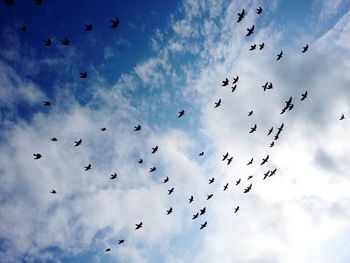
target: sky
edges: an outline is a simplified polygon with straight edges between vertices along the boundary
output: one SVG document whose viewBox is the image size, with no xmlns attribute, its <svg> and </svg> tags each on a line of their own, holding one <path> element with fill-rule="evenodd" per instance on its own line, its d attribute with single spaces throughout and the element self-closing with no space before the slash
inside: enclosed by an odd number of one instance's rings
<svg viewBox="0 0 350 263">
<path fill-rule="evenodd" d="M 77 262 L 256 263 L 305 263 L 350 263 L 350 141 L 348 137 L 350 131 L 350 2 L 346 0 L 312 0 L 306 1 L 260 0 L 106 1 L 55 1 L 43 0 L 39 6 L 33 1 L 14 0 L 14 5 L 0 4 L 0 262 Z M 294 107 L 280 114 L 290 96 Z M 118 28 L 111 28 L 111 18 L 121 20 Z M 244 8 L 246 16 L 237 24 L 238 14 Z M 262 85 L 270 81 L 274 88 L 264 91 Z M 204 206 L 207 213 L 192 219 Z M 277 173 L 264 179 L 264 174 L 275 169 Z M 60 45 L 65 37 L 72 43 L 68 46 Z M 221 161 L 227 152 L 233 162 Z M 93 24 L 93 31 L 86 31 L 84 24 Z M 252 35 L 246 37 L 247 31 L 254 25 L 255 29 Z M 50 38 L 52 46 L 45 46 L 43 41 Z M 283 123 L 278 140 L 273 138 Z M 255 12 L 260 5 L 264 11 L 260 15 Z M 80 78 L 80 72 L 88 72 L 87 78 Z M 135 225 L 141 222 L 143 227 L 135 231 Z M 42 101 L 51 101 L 51 106 L 44 106 Z M 133 129 L 139 124 L 143 127 L 138 132 Z M 183 117 L 178 117 L 180 110 L 186 111 Z M 33 159 L 36 153 L 42 154 L 40 159 Z M 152 148 L 157 146 L 159 150 L 152 155 Z M 277 61 L 277 56 L 282 50 L 284 55 Z M 27 30 L 22 33 L 20 25 L 25 25 Z M 227 77 L 229 85 L 221 86 Z M 243 193 L 251 183 L 251 191 Z M 307 99 L 300 100 L 307 90 Z M 89 163 L 93 169 L 84 171 Z M 221 98 L 221 106 L 214 108 Z M 117 179 L 109 179 L 116 172 Z M 249 50 L 254 43 L 258 48 Z M 80 138 L 82 144 L 74 146 Z M 167 215 L 170 206 L 174 211 Z M 256 124 L 256 131 L 249 133 Z"/>
</svg>

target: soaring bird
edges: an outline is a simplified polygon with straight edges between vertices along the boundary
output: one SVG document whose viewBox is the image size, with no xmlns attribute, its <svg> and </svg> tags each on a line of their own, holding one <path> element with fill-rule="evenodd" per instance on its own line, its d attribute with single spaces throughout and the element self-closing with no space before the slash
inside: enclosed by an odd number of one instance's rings
<svg viewBox="0 0 350 263">
<path fill-rule="evenodd" d="M 206 207 L 202 208 L 204 209 L 200 209 L 200 215 L 202 215 L 206 213 Z"/>
<path fill-rule="evenodd" d="M 250 132 L 248 133 L 252 133 L 255 132 L 257 128 L 257 126 L 255 123 L 254 127 L 252 127 Z"/>
<path fill-rule="evenodd" d="M 215 102 L 215 104 L 214 108 L 216 108 L 220 106 L 221 104 L 221 98 L 217 101 L 219 102 Z"/>
<path fill-rule="evenodd" d="M 107 252 L 112 251 L 110 250 L 112 249 L 108 248 L 104 251 Z"/>
<path fill-rule="evenodd" d="M 227 165 L 228 165 L 232 162 L 233 158 L 232 155 L 231 157 L 227 159 Z"/>
<path fill-rule="evenodd" d="M 200 230 L 206 227 L 207 225 L 207 221 L 205 221 L 204 224 L 201 224 Z"/>
<path fill-rule="evenodd" d="M 163 181 L 163 183 L 167 183 L 169 181 L 169 177 L 167 176 Z"/>
<path fill-rule="evenodd" d="M 280 60 L 281 59 L 283 55 L 283 51 L 282 51 L 277 55 L 277 59 L 275 60 Z"/>
<path fill-rule="evenodd" d="M 57 193 L 53 188 L 50 192 L 50 193 L 55 194 Z"/>
<path fill-rule="evenodd" d="M 192 203 L 194 199 L 193 195 L 190 195 L 192 196 L 188 199 L 190 204 L 191 203 Z"/>
<path fill-rule="evenodd" d="M 80 78 L 84 78 L 83 79 L 87 78 L 88 74 L 87 72 L 80 72 Z"/>
<path fill-rule="evenodd" d="M 85 24 L 85 30 L 88 31 L 92 31 L 93 27 L 93 26 L 90 22 L 89 24 Z"/>
<path fill-rule="evenodd" d="M 259 44 L 259 48 L 260 50 L 264 49 L 265 43 L 264 45 L 264 41 L 262 44 Z"/>
<path fill-rule="evenodd" d="M 84 167 L 85 171 L 86 171 L 90 170 L 92 166 L 90 165 L 92 164 L 87 164 L 89 165 Z"/>
<path fill-rule="evenodd" d="M 234 92 L 236 90 L 237 86 L 238 85 L 233 85 L 235 86 L 231 87 L 231 92 Z"/>
<path fill-rule="evenodd" d="M 276 173 L 277 169 L 276 167 L 274 170 L 272 170 L 269 176 L 270 178 L 272 176 Z"/>
<path fill-rule="evenodd" d="M 220 86 L 225 86 L 229 85 L 229 81 L 227 77 L 224 82 L 223 80 L 222 83 L 224 83 Z"/>
<path fill-rule="evenodd" d="M 102 132 L 108 130 L 104 127 L 100 128 L 100 129 Z"/>
<path fill-rule="evenodd" d="M 273 89 L 273 85 L 270 81 L 267 88 L 268 89 Z"/>
<path fill-rule="evenodd" d="M 267 155 L 264 159 L 263 157 L 262 163 L 259 165 L 262 165 L 266 163 L 267 161 L 268 163 L 269 155 Z"/>
<path fill-rule="evenodd" d="M 252 188 L 252 184 L 250 184 L 244 191 L 244 193 L 248 193 L 251 189 Z"/>
<path fill-rule="evenodd" d="M 117 178 L 117 174 L 115 172 L 113 175 L 112 173 L 110 179 L 116 179 Z"/>
<path fill-rule="evenodd" d="M 223 191 L 227 190 L 228 186 L 228 183 L 225 184 L 227 185 L 224 185 Z"/>
<path fill-rule="evenodd" d="M 150 173 L 156 171 L 156 167 L 155 166 L 149 169 L 151 170 L 149 171 Z"/>
<path fill-rule="evenodd" d="M 172 194 L 174 190 L 174 187 L 168 190 L 168 195 Z"/>
<path fill-rule="evenodd" d="M 20 31 L 25 32 L 27 31 L 27 27 L 24 25 L 22 25 L 19 27 Z"/>
<path fill-rule="evenodd" d="M 198 219 L 199 213 L 195 213 L 197 214 L 193 215 L 192 220 L 196 219 L 197 217 Z"/>
<path fill-rule="evenodd" d="M 120 22 L 118 18 L 114 19 L 112 19 L 111 22 L 112 23 L 111 28 L 117 28 L 119 26 Z"/>
<path fill-rule="evenodd" d="M 247 36 L 251 36 L 249 35 L 253 34 L 255 28 L 254 24 L 251 28 L 247 28 L 247 32 L 248 31 L 246 35 Z"/>
<path fill-rule="evenodd" d="M 203 156 L 204 154 L 204 152 L 201 152 L 201 154 L 200 152 L 198 156 Z"/>
<path fill-rule="evenodd" d="M 268 90 L 268 82 L 267 82 L 262 86 L 264 93 L 266 90 L 267 88 Z"/>
<path fill-rule="evenodd" d="M 243 19 L 245 15 L 245 11 L 243 8 L 242 10 L 239 14 L 238 12 L 238 18 L 237 23 L 241 22 Z"/>
<path fill-rule="evenodd" d="M 251 159 L 247 164 L 247 165 L 251 165 L 253 162 L 253 158 L 251 158 Z"/>
<path fill-rule="evenodd" d="M 136 226 L 135 230 L 137 230 L 141 228 L 142 228 L 143 224 L 141 221 L 139 224 L 135 224 Z"/>
<path fill-rule="evenodd" d="M 59 140 L 55 137 L 50 138 L 51 141 L 55 141 L 55 142 Z"/>
<path fill-rule="evenodd" d="M 179 118 L 181 117 L 184 116 L 185 112 L 186 111 L 183 110 L 179 111 L 178 119 Z"/>
<path fill-rule="evenodd" d="M 239 206 L 237 206 L 234 211 L 234 213 L 237 213 L 239 209 Z"/>
<path fill-rule="evenodd" d="M 249 111 L 248 116 L 251 116 L 253 113 L 253 111 Z"/>
<path fill-rule="evenodd" d="M 213 196 L 213 194 L 209 194 L 211 195 L 207 195 L 207 200 L 211 199 Z"/>
<path fill-rule="evenodd" d="M 154 146 L 156 147 L 152 147 L 152 154 L 156 153 L 158 150 L 158 146 Z"/>
<path fill-rule="evenodd" d="M 143 159 L 139 159 L 138 162 L 140 164 L 144 163 L 143 162 Z"/>
<path fill-rule="evenodd" d="M 141 125 L 138 125 L 134 127 L 134 131 L 140 131 L 141 129 Z"/>
<path fill-rule="evenodd" d="M 284 127 L 284 123 L 282 123 L 280 127 L 278 129 L 278 134 L 280 134 Z"/>
<path fill-rule="evenodd" d="M 261 15 L 263 10 L 260 5 L 256 10 L 256 13 L 260 15 L 260 13 Z"/>
<path fill-rule="evenodd" d="M 273 128 L 272 126 L 267 135 L 268 136 L 273 132 Z"/>
<path fill-rule="evenodd" d="M 339 120 L 341 120 L 345 119 L 345 118 L 344 114 L 342 114 Z"/>
<path fill-rule="evenodd" d="M 302 53 L 305 53 L 308 49 L 308 43 L 307 45 L 303 47 L 303 49 Z"/>
<path fill-rule="evenodd" d="M 52 44 L 52 40 L 49 38 L 43 41 L 44 42 L 44 46 L 50 46 Z"/>
<path fill-rule="evenodd" d="M 34 155 L 33 153 L 34 159 L 39 159 L 43 156 L 39 153 L 35 153 Z"/>
<path fill-rule="evenodd" d="M 241 180 L 242 179 L 240 179 L 236 181 L 236 185 L 240 184 Z"/>
<path fill-rule="evenodd" d="M 265 180 L 269 175 L 271 171 L 269 170 L 265 173 L 264 174 L 263 180 Z"/>
<path fill-rule="evenodd" d="M 63 38 L 65 39 L 61 40 L 61 44 L 65 46 L 71 45 L 70 44 L 70 40 L 67 38 Z"/>
<path fill-rule="evenodd" d="M 51 102 L 49 101 L 43 101 L 43 105 L 46 106 L 50 106 L 51 104 Z"/>
<path fill-rule="evenodd" d="M 171 206 L 168 211 L 167 209 L 167 215 L 171 214 L 173 210 Z"/>
<path fill-rule="evenodd" d="M 270 144 L 270 147 L 273 147 L 274 146 L 274 142 L 273 140 Z"/>
<path fill-rule="evenodd" d="M 256 44 L 252 45 L 251 45 L 249 49 L 251 51 L 256 49 Z"/>
<path fill-rule="evenodd" d="M 237 78 L 233 78 L 233 83 L 231 84 L 236 84 L 238 82 L 239 78 L 239 76 L 235 77 Z"/>
<path fill-rule="evenodd" d="M 82 139 L 77 140 L 79 141 L 74 141 L 75 143 L 74 147 L 75 146 L 76 147 L 80 145 L 81 145 L 82 141 Z"/>
<path fill-rule="evenodd" d="M 288 109 L 289 111 L 293 109 L 294 108 L 294 104 L 291 104 Z"/>
<path fill-rule="evenodd" d="M 224 156 L 223 154 L 223 158 L 222 161 L 226 160 L 228 158 L 229 154 L 228 151 Z"/>
<path fill-rule="evenodd" d="M 212 184 L 214 182 L 215 178 L 214 177 L 210 179 L 209 180 L 209 184 Z"/>
<path fill-rule="evenodd" d="M 247 180 L 249 180 L 253 178 L 253 175 L 249 176 L 248 176 Z"/>
<path fill-rule="evenodd" d="M 121 244 L 125 242 L 123 238 L 122 240 L 118 240 L 118 244 Z"/>
<path fill-rule="evenodd" d="M 301 99 L 300 100 L 302 101 L 306 99 L 308 94 L 308 93 L 306 90 L 304 94 L 303 93 Z"/>
</svg>

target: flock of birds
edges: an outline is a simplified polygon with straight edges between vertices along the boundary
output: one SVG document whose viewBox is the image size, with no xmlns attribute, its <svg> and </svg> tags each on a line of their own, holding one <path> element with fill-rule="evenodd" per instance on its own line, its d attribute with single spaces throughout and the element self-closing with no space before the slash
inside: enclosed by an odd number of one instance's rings
<svg viewBox="0 0 350 263">
<path fill-rule="evenodd" d="M 281 115 L 294 108 L 293 98 L 291 96 L 286 102 L 280 113 Z M 270 148 L 274 146 L 275 142 L 279 137 L 284 127 L 284 122 L 278 128 L 273 140 L 270 144 Z M 193 215 L 192 220 L 194 220 L 206 213 L 206 206 L 205 206 Z M 226 161 L 229 166 L 234 158 L 227 153 L 223 155 L 222 161 Z M 277 171 L 277 167 L 272 170 L 268 170 L 264 175 L 263 180 L 274 175 Z M 111 28 L 119 28 L 120 22 L 118 18 L 111 20 Z M 238 15 L 237 23 L 240 23 L 244 18 L 246 14 L 244 9 L 236 15 Z M 264 92 L 273 88 L 273 84 L 270 82 L 266 82 L 262 87 Z M 231 89 L 233 93 L 236 89 L 239 78 L 237 75 L 233 80 Z M 246 38 L 254 33 L 255 28 L 254 24 L 251 28 L 247 28 Z M 68 46 L 72 43 L 70 41 L 67 37 L 60 41 L 61 45 Z M 49 37 L 44 41 L 44 46 L 50 46 L 54 43 Z M 251 183 L 244 189 L 243 193 L 249 193 L 252 189 L 253 184 Z M 93 31 L 93 25 L 90 23 L 85 25 L 85 31 Z M 74 142 L 74 147 L 78 147 L 84 142 L 81 138 Z M 270 156 L 268 154 L 260 163 L 261 166 L 265 164 L 269 161 Z M 223 87 L 230 85 L 230 80 L 227 78 L 221 82 Z M 144 226 L 142 221 L 135 225 L 135 230 L 139 230 Z M 308 95 L 308 91 L 305 91 L 301 96 L 300 101 L 304 101 Z M 183 109 L 178 112 L 178 118 L 181 118 L 185 116 L 185 110 Z M 88 72 L 80 72 L 80 78 L 84 79 L 88 77 Z M 43 158 L 41 153 L 34 153 L 33 155 L 36 160 Z M 20 25 L 19 30 L 23 32 L 27 31 L 27 25 Z M 139 124 L 134 127 L 134 131 L 138 132 L 142 130 L 142 126 Z M 151 149 L 151 154 L 156 154 L 159 148 L 158 145 Z M 259 6 L 255 11 L 259 15 L 263 14 L 263 9 Z M 90 163 L 86 166 L 84 166 L 84 171 L 88 171 L 92 169 L 92 165 Z M 207 227 L 208 222 L 204 220 L 199 229 L 203 229 Z M 220 107 L 222 102 L 221 98 L 215 103 L 214 108 Z M 257 128 L 257 123 L 249 131 L 250 134 L 256 132 Z M 47 100 L 43 101 L 43 105 L 47 107 L 51 106 L 51 102 Z M 277 55 L 277 61 L 283 57 L 283 51 L 282 50 Z M 114 180 L 118 177 L 117 173 L 111 174 L 110 180 Z M 166 211 L 166 215 L 173 213 L 173 207 L 168 207 L 170 208 Z M 274 127 L 271 127 L 266 135 L 269 136 L 273 133 Z M 14 5 L 14 0 L 6 0 L 7 5 Z M 262 43 L 258 45 L 260 50 L 264 49 L 266 43 Z M 194 197 L 192 194 L 188 199 L 189 204 L 194 201 Z M 306 53 L 309 47 L 310 46 L 306 45 L 303 48 L 302 53 Z M 168 195 L 171 195 L 174 191 L 174 186 L 168 190 Z M 229 183 L 226 183 L 223 187 L 223 191 L 228 190 Z M 150 168 L 149 172 L 152 173 L 156 171 L 156 166 Z M 257 46 L 256 44 L 250 46 L 249 50 L 255 50 Z M 167 177 L 163 180 L 163 184 L 169 183 L 169 177 Z M 42 0 L 36 0 L 34 4 L 38 5 L 42 4 Z M 59 141 L 55 136 L 49 139 L 53 142 Z M 252 165 L 254 161 L 254 158 L 252 158 L 246 165 Z M 215 180 L 214 176 L 213 178 L 209 179 L 209 184 L 213 184 Z M 213 198 L 214 194 L 208 194 L 206 200 Z M 234 213 L 238 212 L 240 207 L 236 206 L 233 211 Z M 52 194 L 57 194 L 57 190 L 53 189 L 49 192 Z M 120 239 L 117 244 L 123 244 L 126 240 Z M 238 179 L 235 184 L 236 186 L 241 183 L 241 179 Z M 107 131 L 105 127 L 99 128 L 102 132 Z M 142 158 L 137 161 L 140 164 L 144 163 Z M 247 116 L 252 116 L 254 111 L 250 111 Z M 345 118 L 344 114 L 341 114 L 340 121 Z M 201 152 L 197 156 L 203 156 L 205 152 Z M 253 179 L 252 175 L 247 178 L 247 180 Z M 112 251 L 109 246 L 105 251 Z"/>
</svg>

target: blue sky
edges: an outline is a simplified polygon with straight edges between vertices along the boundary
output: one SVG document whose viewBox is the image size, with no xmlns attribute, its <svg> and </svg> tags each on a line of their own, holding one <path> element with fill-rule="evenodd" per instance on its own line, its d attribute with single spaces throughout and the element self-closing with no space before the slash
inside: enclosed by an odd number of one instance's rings
<svg viewBox="0 0 350 263">
<path fill-rule="evenodd" d="M 181 1 L 45 1 L 38 7 L 31 1 L 15 1 L 14 6 L 7 6 L 3 0 L 0 5 L 0 128 L 0 257 L 6 262 L 234 262 L 348 262 L 350 240 L 344 233 L 350 232 L 349 158 L 350 144 L 346 137 L 350 130 L 349 122 L 350 18 L 350 3 L 345 0 L 284 1 L 280 0 L 266 1 L 185 0 Z M 272 125 L 275 131 L 283 122 L 285 127 L 274 147 L 269 147 L 272 138 L 266 135 Z M 231 81 L 239 75 L 236 92 L 220 85 L 226 77 Z M 280 112 L 289 96 L 293 97 L 294 109 L 281 116 Z M 227 151 L 234 158 L 230 166 L 220 160 Z M 264 50 L 249 51 L 250 45 L 265 42 Z M 194 221 L 191 217 L 204 206 L 208 212 Z M 248 12 L 242 22 L 236 23 L 237 15 L 243 8 Z M 120 26 L 115 29 L 110 28 L 110 19 L 120 18 Z M 272 81 L 274 88 L 263 93 L 261 85 Z M 276 175 L 263 180 L 264 173 L 275 168 Z M 67 37 L 71 42 L 71 46 L 61 46 L 60 41 Z M 242 192 L 251 182 L 254 188 L 248 195 Z M 246 28 L 255 27 L 253 36 L 246 37 Z M 83 26 L 91 22 L 95 28 L 87 33 Z M 44 47 L 43 40 L 52 38 L 52 46 Z M 141 221 L 145 225 L 136 232 L 133 226 Z M 300 101 L 301 94 L 308 90 L 308 99 Z M 42 159 L 33 160 L 33 153 L 42 153 Z M 72 146 L 80 138 L 84 139 L 81 147 Z M 79 72 L 88 72 L 87 79 L 80 79 Z M 214 103 L 222 98 L 222 106 L 214 109 Z M 255 9 L 260 5 L 264 13 L 257 16 Z M 151 149 L 158 144 L 159 152 L 151 155 Z M 259 164 L 268 154 L 270 158 L 266 165 Z M 198 230 L 203 221 L 209 222 L 207 228 Z M 118 179 L 110 181 L 109 176 L 116 171 Z M 24 23 L 28 32 L 21 32 L 18 27 Z M 139 124 L 143 125 L 140 133 L 132 130 Z M 252 135 L 248 132 L 256 123 L 258 128 Z M 93 169 L 86 172 L 82 168 L 90 163 Z M 125 245 L 115 245 L 118 239 L 125 239 Z M 282 60 L 276 61 L 276 56 L 283 49 Z M 52 102 L 50 107 L 43 106 L 44 99 Z M 183 109 L 186 115 L 178 119 L 178 112 Z M 175 210 L 171 215 L 165 215 L 170 206 Z M 300 53 L 307 43 L 310 47 L 306 53 Z M 172 196 L 167 194 L 171 187 L 176 188 Z M 221 191 L 227 182 L 230 186 L 226 192 Z M 156 172 L 148 173 L 152 166 L 158 167 Z M 211 200 L 205 200 L 208 194 L 215 194 Z M 253 157 L 254 165 L 245 165 Z M 208 180 L 213 177 L 216 182 L 209 185 Z M 139 158 L 145 159 L 143 164 L 136 163 Z M 190 195 L 196 200 L 188 205 Z M 168 175 L 169 183 L 161 183 Z M 239 178 L 242 182 L 239 186 L 234 185 Z M 239 204 L 239 213 L 232 213 Z M 58 192 L 54 195 L 50 193 L 53 188 Z M 57 136 L 57 143 L 49 140 Z M 338 120 L 343 113 L 346 119 Z"/>
</svg>

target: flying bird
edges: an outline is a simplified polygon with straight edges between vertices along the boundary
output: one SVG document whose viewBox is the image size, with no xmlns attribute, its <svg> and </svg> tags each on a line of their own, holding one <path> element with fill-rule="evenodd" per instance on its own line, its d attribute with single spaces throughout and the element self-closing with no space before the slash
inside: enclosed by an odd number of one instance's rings
<svg viewBox="0 0 350 263">
<path fill-rule="evenodd" d="M 156 153 L 158 150 L 158 146 L 154 146 L 156 147 L 152 147 L 152 154 Z"/>
<path fill-rule="evenodd" d="M 225 186 L 224 184 L 224 188 L 223 191 L 226 191 L 228 187 L 228 183 L 227 182 Z"/>
<path fill-rule="evenodd" d="M 174 187 L 169 190 L 168 191 L 168 195 L 172 194 L 174 190 Z"/>
<path fill-rule="evenodd" d="M 92 166 L 90 165 L 92 164 L 87 164 L 89 165 L 84 167 L 85 171 L 86 171 L 90 170 Z"/>
<path fill-rule="evenodd" d="M 270 147 L 273 147 L 274 146 L 274 142 L 273 141 L 270 143 Z"/>
<path fill-rule="evenodd" d="M 251 165 L 253 162 L 253 157 L 247 164 L 247 165 Z"/>
<path fill-rule="evenodd" d="M 53 188 L 50 192 L 50 193 L 55 194 L 57 193 Z"/>
<path fill-rule="evenodd" d="M 51 104 L 51 102 L 49 101 L 43 101 L 43 105 L 46 106 L 50 106 Z"/>
<path fill-rule="evenodd" d="M 111 28 L 117 28 L 119 26 L 120 22 L 118 18 L 114 19 L 112 19 L 111 22 L 112 23 Z"/>
<path fill-rule="evenodd" d="M 232 162 L 233 158 L 234 157 L 231 157 L 227 159 L 227 165 L 228 165 Z"/>
<path fill-rule="evenodd" d="M 207 225 L 207 221 L 205 221 L 204 224 L 201 224 L 200 230 L 206 227 Z"/>
<path fill-rule="evenodd" d="M 283 51 L 282 51 L 277 55 L 277 59 L 275 60 L 280 60 L 281 59 L 283 55 Z"/>
<path fill-rule="evenodd" d="M 241 22 L 243 19 L 245 15 L 245 11 L 243 8 L 242 10 L 239 14 L 238 12 L 238 18 L 237 23 Z"/>
<path fill-rule="evenodd" d="M 237 213 L 239 209 L 239 206 L 237 206 L 234 211 L 234 213 Z"/>
<path fill-rule="evenodd" d="M 87 72 L 80 72 L 80 78 L 84 78 L 83 79 L 87 78 L 88 74 Z"/>
<path fill-rule="evenodd" d="M 215 102 L 215 104 L 214 108 L 216 108 L 220 106 L 221 104 L 221 97 L 218 102 Z"/>
<path fill-rule="evenodd" d="M 117 178 L 117 174 L 115 172 L 113 175 L 112 173 L 110 179 L 116 179 Z"/>
<path fill-rule="evenodd" d="M 93 26 L 90 22 L 89 24 L 85 24 L 85 30 L 88 31 L 92 31 L 93 27 Z"/>
<path fill-rule="evenodd" d="M 201 154 L 200 152 L 198 156 L 203 156 L 204 154 L 204 152 L 201 152 Z"/>
<path fill-rule="evenodd" d="M 224 156 L 223 154 L 223 158 L 222 161 L 226 160 L 228 158 L 229 154 L 228 151 Z"/>
<path fill-rule="evenodd" d="M 168 211 L 167 209 L 167 215 L 171 214 L 173 210 L 171 206 Z"/>
<path fill-rule="evenodd" d="M 263 10 L 260 5 L 256 10 L 256 13 L 260 15 L 260 13 L 261 15 Z"/>
<path fill-rule="evenodd" d="M 39 153 L 35 153 L 34 155 L 33 153 L 34 159 L 39 159 L 43 156 Z"/>
<path fill-rule="evenodd" d="M 240 179 L 236 181 L 236 185 L 238 185 L 241 181 L 241 179 Z"/>
<path fill-rule="evenodd" d="M 264 180 L 269 176 L 270 172 L 270 170 L 265 173 L 264 174 L 263 180 Z"/>
<path fill-rule="evenodd" d="M 102 131 L 102 132 L 107 130 L 105 129 L 107 128 L 103 127 L 99 129 Z"/>
<path fill-rule="evenodd" d="M 140 131 L 141 129 L 141 125 L 138 125 L 134 127 L 134 131 Z"/>
<path fill-rule="evenodd" d="M 192 203 L 194 199 L 193 195 L 190 195 L 192 196 L 188 199 L 190 204 L 191 203 Z"/>
<path fill-rule="evenodd" d="M 142 228 L 143 224 L 141 221 L 139 224 L 135 224 L 136 226 L 135 230 L 137 230 L 141 228 Z"/>
<path fill-rule="evenodd" d="M 225 86 L 229 85 L 229 81 L 227 77 L 224 81 L 221 82 L 224 83 L 220 86 Z"/>
<path fill-rule="evenodd" d="M 234 92 L 236 90 L 237 86 L 238 85 L 233 85 L 235 86 L 231 87 L 231 92 Z"/>
<path fill-rule="evenodd" d="M 252 45 L 251 45 L 249 49 L 251 51 L 256 49 L 256 44 Z"/>
<path fill-rule="evenodd" d="M 269 155 L 267 155 L 264 159 L 263 157 L 262 163 L 259 165 L 262 165 L 266 163 L 267 161 L 268 163 Z"/>
<path fill-rule="evenodd" d="M 215 180 L 214 177 L 210 179 L 209 180 L 209 184 L 212 184 L 214 181 Z"/>
<path fill-rule="evenodd" d="M 179 118 L 181 117 L 184 116 L 185 112 L 186 111 L 183 110 L 179 111 L 178 119 Z"/>
<path fill-rule="evenodd" d="M 138 162 L 140 164 L 144 163 L 143 162 L 143 159 L 139 159 Z"/>
<path fill-rule="evenodd" d="M 252 188 L 252 184 L 250 184 L 244 191 L 244 193 L 248 193 L 251 189 Z"/>
<path fill-rule="evenodd" d="M 74 147 L 75 146 L 76 147 L 80 145 L 81 145 L 82 141 L 82 139 L 77 140 L 79 141 L 74 141 L 75 143 Z"/>
<path fill-rule="evenodd" d="M 14 0 L 5 0 L 6 4 L 9 6 L 13 6 L 14 4 Z"/>
<path fill-rule="evenodd" d="M 211 199 L 213 196 L 213 194 L 209 194 L 211 195 L 207 195 L 207 200 Z"/>
<path fill-rule="evenodd" d="M 266 90 L 267 88 L 268 90 L 268 82 L 267 82 L 262 86 L 264 93 Z"/>
<path fill-rule="evenodd" d="M 44 46 L 50 46 L 52 44 L 52 40 L 49 38 L 43 41 L 44 42 Z"/>
<path fill-rule="evenodd" d="M 272 176 L 276 173 L 277 169 L 276 167 L 274 170 L 272 170 L 269 176 L 270 178 Z"/>
<path fill-rule="evenodd" d="M 306 90 L 304 94 L 303 93 L 301 99 L 300 100 L 302 101 L 306 99 L 308 94 L 308 93 Z"/>
<path fill-rule="evenodd" d="M 19 27 L 20 31 L 25 32 L 27 31 L 27 27 L 24 25 L 22 25 Z"/>
<path fill-rule="evenodd" d="M 261 44 L 259 44 L 259 48 L 260 50 L 264 49 L 265 44 L 263 43 Z"/>
<path fill-rule="evenodd" d="M 42 4 L 42 0 L 35 0 L 35 5 L 41 5 Z"/>
<path fill-rule="evenodd" d="M 70 40 L 67 38 L 63 38 L 65 39 L 61 40 L 61 44 L 65 46 L 71 45 L 70 44 Z"/>
<path fill-rule="evenodd" d="M 197 214 L 193 215 L 192 220 L 196 219 L 197 217 L 198 219 L 199 213 L 195 213 Z"/>
<path fill-rule="evenodd" d="M 110 250 L 112 249 L 108 248 L 104 251 L 107 252 L 112 251 Z"/>
<path fill-rule="evenodd" d="M 122 240 L 118 240 L 118 244 L 121 244 L 125 242 L 123 238 Z"/>
<path fill-rule="evenodd" d="M 249 176 L 248 176 L 247 180 L 249 180 L 253 178 L 253 175 Z"/>
<path fill-rule="evenodd" d="M 253 34 L 255 28 L 254 24 L 251 28 L 247 28 L 247 32 L 248 31 L 246 35 L 247 36 L 251 36 L 249 35 Z"/>
<path fill-rule="evenodd" d="M 169 177 L 167 176 L 163 181 L 163 183 L 167 183 L 169 181 Z"/>
<path fill-rule="evenodd" d="M 200 215 L 202 215 L 206 213 L 206 207 L 202 208 L 204 209 L 200 209 Z"/>
<path fill-rule="evenodd" d="M 257 126 L 255 123 L 254 127 L 252 127 L 250 132 L 248 133 L 252 133 L 255 132 L 257 128 Z"/>
<path fill-rule="evenodd" d="M 307 45 L 303 47 L 303 49 L 302 53 L 305 53 L 308 49 L 308 43 Z"/>
<path fill-rule="evenodd" d="M 280 127 L 278 129 L 278 134 L 280 134 L 284 127 L 284 123 L 282 123 Z"/>
<path fill-rule="evenodd" d="M 239 76 L 235 77 L 237 78 L 233 78 L 233 83 L 231 84 L 236 84 L 238 82 L 239 78 Z"/>
<path fill-rule="evenodd" d="M 249 111 L 248 116 L 251 116 L 253 113 L 253 111 Z"/>
<path fill-rule="evenodd" d="M 156 167 L 155 166 L 149 169 L 151 170 L 149 171 L 150 173 L 156 171 Z"/>
<path fill-rule="evenodd" d="M 55 137 L 50 138 L 51 141 L 57 141 L 59 140 Z"/>
<path fill-rule="evenodd" d="M 267 88 L 268 89 L 273 89 L 273 85 L 270 81 Z"/>
<path fill-rule="evenodd" d="M 273 132 L 273 128 L 272 126 L 267 135 L 268 136 Z"/>
<path fill-rule="evenodd" d="M 344 114 L 342 114 L 339 120 L 341 120 L 345 119 L 345 118 Z"/>
</svg>

